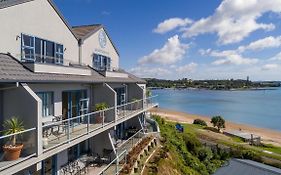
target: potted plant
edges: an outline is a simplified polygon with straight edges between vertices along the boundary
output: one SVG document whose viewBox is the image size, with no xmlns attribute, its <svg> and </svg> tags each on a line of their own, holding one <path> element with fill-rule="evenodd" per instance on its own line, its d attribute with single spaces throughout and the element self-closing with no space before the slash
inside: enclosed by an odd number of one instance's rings
<svg viewBox="0 0 281 175">
<path fill-rule="evenodd" d="M 20 156 L 23 145 L 22 143 L 17 143 L 17 139 L 18 135 L 14 135 L 12 136 L 11 137 L 11 141 L 10 139 L 9 144 L 5 144 L 3 147 L 4 155 L 4 159 L 8 161 L 17 160 Z M 15 117 L 12 117 L 12 118 L 5 121 L 4 122 L 3 126 L 5 130 L 4 131 L 4 135 L 16 134 L 17 133 L 25 130 L 24 128 L 23 121 Z"/>
<path fill-rule="evenodd" d="M 104 102 L 100 103 L 97 103 L 95 106 L 95 111 L 102 111 L 102 112 L 99 113 L 99 116 L 97 116 L 96 121 L 96 123 L 102 123 L 103 121 L 104 111 L 101 110 L 104 110 L 108 108 L 108 105 Z"/>
</svg>

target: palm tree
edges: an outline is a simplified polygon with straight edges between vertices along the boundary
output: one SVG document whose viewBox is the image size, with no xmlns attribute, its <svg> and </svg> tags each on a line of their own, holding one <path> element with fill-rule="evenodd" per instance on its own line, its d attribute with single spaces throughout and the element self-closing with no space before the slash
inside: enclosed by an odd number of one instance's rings
<svg viewBox="0 0 281 175">
<path fill-rule="evenodd" d="M 12 117 L 12 118 L 5 121 L 4 120 L 3 126 L 5 130 L 4 129 L 4 134 L 7 135 L 14 134 L 25 130 L 24 128 L 23 121 L 19 119 L 16 117 Z M 17 135 L 13 135 L 11 139 L 12 143 L 13 146 L 17 145 L 16 144 Z"/>
</svg>

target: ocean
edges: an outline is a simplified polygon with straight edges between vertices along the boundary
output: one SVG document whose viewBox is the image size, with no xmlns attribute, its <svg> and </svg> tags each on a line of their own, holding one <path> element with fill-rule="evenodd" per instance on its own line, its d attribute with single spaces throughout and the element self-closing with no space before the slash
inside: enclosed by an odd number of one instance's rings
<svg viewBox="0 0 281 175">
<path fill-rule="evenodd" d="M 161 108 L 164 108 L 188 113 L 195 114 L 212 117 L 211 116 L 219 115 L 223 116 L 226 120 L 231 121 L 237 123 L 246 124 L 263 128 L 267 128 L 275 130 L 281 131 L 281 88 L 278 88 L 274 90 L 255 90 L 233 91 L 220 91 L 189 89 L 180 90 L 168 89 L 161 89 L 152 91 L 153 95 L 158 95 L 156 98 Z"/>
</svg>

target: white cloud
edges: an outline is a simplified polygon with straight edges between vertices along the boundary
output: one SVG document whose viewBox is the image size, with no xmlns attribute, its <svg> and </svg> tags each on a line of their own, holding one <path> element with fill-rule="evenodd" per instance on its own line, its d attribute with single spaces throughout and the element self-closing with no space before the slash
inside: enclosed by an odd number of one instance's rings
<svg viewBox="0 0 281 175">
<path fill-rule="evenodd" d="M 183 66 L 178 67 L 176 70 L 177 72 L 181 74 L 193 72 L 195 71 L 198 65 L 197 63 L 192 62 Z"/>
<path fill-rule="evenodd" d="M 281 36 L 276 37 L 270 36 L 262 39 L 260 39 L 258 40 L 250 43 L 249 45 L 245 46 L 240 46 L 237 50 L 240 52 L 244 52 L 246 50 L 262 50 L 266 48 L 276 48 L 281 46 Z"/>
<path fill-rule="evenodd" d="M 200 49 L 198 50 L 199 54 L 203 55 L 207 55 L 211 53 L 210 52 L 213 50 L 209 48 L 209 49 L 204 50 L 206 49 Z"/>
<path fill-rule="evenodd" d="M 277 64 L 267 64 L 263 66 L 262 67 L 261 69 L 266 71 L 275 69 L 279 67 L 279 65 Z"/>
<path fill-rule="evenodd" d="M 261 29 L 267 31 L 272 30 L 276 27 L 271 23 L 260 23 L 257 21 L 264 13 L 268 12 L 281 13 L 281 0 L 223 0 L 219 7 L 216 10 L 214 14 L 206 18 L 203 18 L 195 22 L 189 27 L 183 29 L 184 32 L 183 37 L 191 37 L 207 33 L 216 33 L 219 38 L 219 43 L 224 44 L 236 43 L 241 41 L 251 33 L 257 30 Z"/>
<path fill-rule="evenodd" d="M 175 63 L 183 58 L 186 53 L 189 46 L 188 44 L 181 43 L 179 39 L 178 35 L 176 35 L 172 37 L 168 39 L 168 40 L 163 47 L 159 49 L 155 49 L 153 52 L 148 55 L 143 57 L 138 60 L 138 63 L 142 65 L 145 64 L 149 64 L 153 63 L 160 64 L 164 65 L 171 64 Z"/>
<path fill-rule="evenodd" d="M 170 73 L 169 69 L 158 67 L 148 67 L 138 66 L 140 67 L 136 67 L 129 70 L 130 73 L 131 71 L 131 73 L 140 77 L 146 78 L 159 77 L 164 77 L 171 74 L 171 71 Z"/>
<path fill-rule="evenodd" d="M 230 54 L 221 53 L 221 55 L 219 55 L 219 52 L 215 54 L 218 54 L 218 57 L 224 57 L 217 60 L 212 63 L 214 65 L 249 65 L 256 64 L 258 61 L 258 59 L 250 58 L 245 58 L 238 54 L 228 53 Z"/>
<path fill-rule="evenodd" d="M 165 20 L 162 22 L 158 24 L 157 28 L 154 29 L 153 32 L 163 34 L 172 30 L 176 29 L 178 27 L 182 27 L 192 23 L 192 20 L 191 20 L 187 18 L 183 19 L 181 18 L 172 18 Z"/>
<path fill-rule="evenodd" d="M 280 52 L 274 56 L 268 60 L 272 61 L 281 61 L 281 52 Z"/>
</svg>

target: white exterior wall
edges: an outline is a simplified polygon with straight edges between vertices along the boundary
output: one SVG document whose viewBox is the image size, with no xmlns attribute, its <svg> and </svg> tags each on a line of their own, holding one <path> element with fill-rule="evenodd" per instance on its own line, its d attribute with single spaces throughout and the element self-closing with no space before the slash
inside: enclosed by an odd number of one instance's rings
<svg viewBox="0 0 281 175">
<path fill-rule="evenodd" d="M 93 66 L 92 60 L 93 62 L 93 57 L 94 53 L 106 56 L 111 58 L 111 66 L 118 69 L 119 67 L 119 57 L 111 42 L 110 41 L 108 35 L 106 38 L 106 44 L 105 48 L 102 48 L 99 43 L 99 33 L 102 29 L 104 32 L 104 29 L 103 28 L 96 32 L 88 38 L 86 39 L 82 45 L 82 63 L 92 66 Z"/>
<path fill-rule="evenodd" d="M 10 52 L 14 56 L 20 59 L 21 47 L 21 38 L 17 38 L 17 36 L 21 36 L 21 33 L 31 35 L 58 43 L 63 44 L 65 49 L 66 49 L 64 54 L 65 64 L 68 65 L 69 61 L 76 63 L 78 63 L 78 41 L 73 35 L 47 0 L 33 0 L 35 1 L 28 2 L 10 7 L 8 8 L 0 9 L 0 13 L 1 29 L 0 36 L 1 40 L 0 45 L 0 52 L 5 53 Z"/>
<path fill-rule="evenodd" d="M 76 84 L 30 84 L 29 86 L 35 93 L 40 92 L 53 92 L 54 94 L 54 115 L 57 116 L 62 115 L 62 93 L 63 91 L 80 90 L 87 90 L 87 94 L 90 99 L 90 87 L 86 85 Z M 43 120 L 43 122 L 51 120 L 53 118 L 44 117 Z"/>
</svg>

